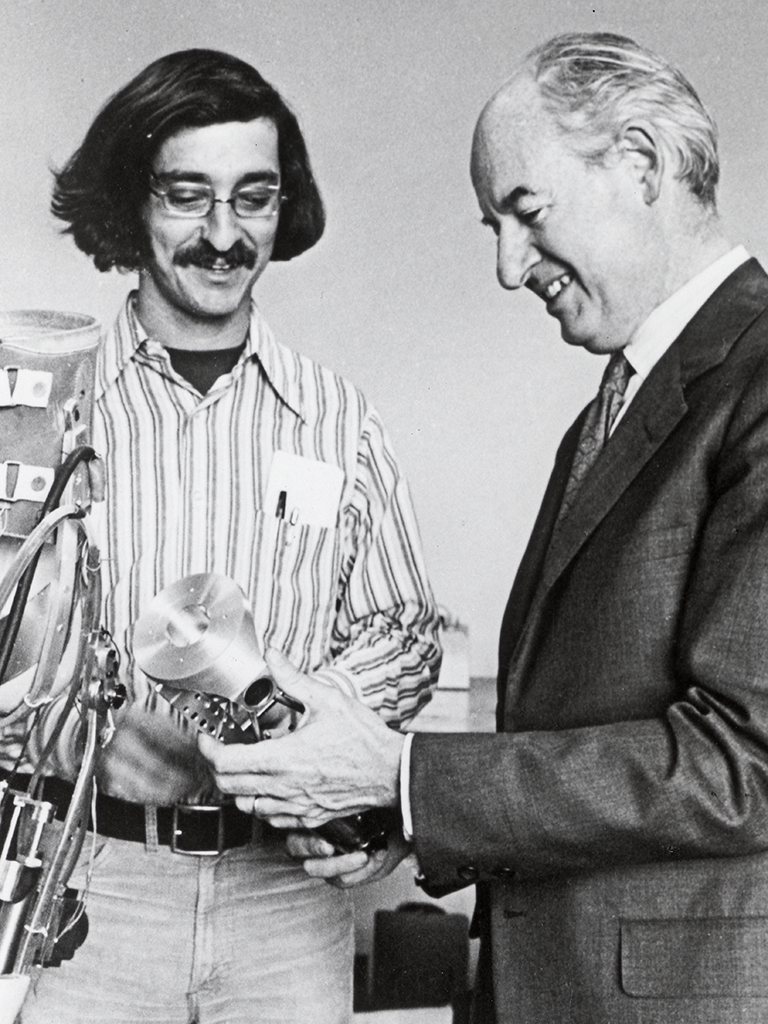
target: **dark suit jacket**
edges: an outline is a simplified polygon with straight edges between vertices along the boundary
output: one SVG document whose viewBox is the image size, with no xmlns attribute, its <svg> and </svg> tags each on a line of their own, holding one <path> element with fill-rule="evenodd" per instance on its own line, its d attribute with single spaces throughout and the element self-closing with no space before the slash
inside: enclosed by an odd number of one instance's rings
<svg viewBox="0 0 768 1024">
<path fill-rule="evenodd" d="M 768 278 L 752 259 L 717 290 L 651 372 L 588 477 L 568 518 L 551 537 L 582 417 L 564 437 L 535 528 L 517 576 L 503 622 L 500 651 L 498 735 L 416 735 L 412 752 L 411 788 L 417 856 L 430 883 L 442 887 L 477 880 L 485 892 L 484 957 L 492 955 L 497 1017 L 506 1024 L 623 1024 L 768 1022 L 768 312 Z"/>
</svg>

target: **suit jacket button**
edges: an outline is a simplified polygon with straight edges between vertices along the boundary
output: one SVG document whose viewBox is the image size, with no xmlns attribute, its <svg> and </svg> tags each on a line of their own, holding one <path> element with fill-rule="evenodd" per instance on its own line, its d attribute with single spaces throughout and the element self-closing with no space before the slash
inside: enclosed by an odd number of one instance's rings
<svg viewBox="0 0 768 1024">
<path fill-rule="evenodd" d="M 479 872 L 476 866 L 469 864 L 471 865 L 463 865 L 458 868 L 457 871 L 458 876 L 464 881 L 469 882 L 473 882 L 477 880 L 479 876 Z"/>
</svg>

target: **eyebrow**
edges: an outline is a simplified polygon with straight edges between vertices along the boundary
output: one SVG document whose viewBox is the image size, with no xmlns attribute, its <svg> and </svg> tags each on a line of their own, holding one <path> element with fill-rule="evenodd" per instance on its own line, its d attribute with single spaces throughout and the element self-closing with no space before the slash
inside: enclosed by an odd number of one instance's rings
<svg viewBox="0 0 768 1024">
<path fill-rule="evenodd" d="M 521 185 L 515 188 L 502 198 L 500 202 L 494 207 L 500 214 L 518 214 L 518 206 L 522 199 L 535 195 L 535 190 L 527 186 Z M 489 226 L 493 226 L 496 222 L 494 217 L 486 214 L 482 219 L 482 223 Z"/>
<path fill-rule="evenodd" d="M 209 176 L 202 173 L 182 170 L 172 170 L 165 172 L 152 172 L 155 178 L 167 183 L 180 182 L 190 183 L 211 184 Z M 235 184 L 236 189 L 248 184 L 265 183 L 272 185 L 280 185 L 280 176 L 272 170 L 250 172 L 242 176 Z"/>
</svg>

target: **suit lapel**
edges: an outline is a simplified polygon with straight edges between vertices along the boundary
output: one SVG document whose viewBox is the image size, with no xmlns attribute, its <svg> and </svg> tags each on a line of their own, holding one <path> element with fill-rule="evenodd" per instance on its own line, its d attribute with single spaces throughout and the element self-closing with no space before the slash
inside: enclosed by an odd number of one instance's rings
<svg viewBox="0 0 768 1024">
<path fill-rule="evenodd" d="M 703 306 L 653 369 L 584 482 L 569 515 L 555 531 L 555 523 L 584 413 L 572 426 L 563 440 L 530 542 L 520 566 L 504 619 L 500 649 L 499 695 L 503 698 L 509 672 L 515 675 L 515 664 L 520 671 L 546 596 L 611 509 L 688 411 L 684 391 L 691 381 L 722 362 L 741 333 L 768 306 L 768 278 L 754 258 L 737 269 Z"/>
<path fill-rule="evenodd" d="M 584 482 L 571 512 L 554 534 L 550 531 L 551 542 L 544 565 L 541 581 L 545 590 L 552 586 L 604 518 L 687 412 L 684 389 L 693 380 L 722 362 L 739 336 L 765 307 L 768 300 L 768 280 L 756 260 L 750 260 L 736 270 L 697 313 L 652 371 Z"/>
<path fill-rule="evenodd" d="M 533 604 L 542 576 L 542 571 L 552 532 L 568 478 L 572 461 L 585 413 L 585 408 L 563 438 L 557 453 L 553 470 L 527 546 L 517 571 L 501 625 L 498 657 L 499 673 L 497 679 L 497 726 L 502 729 L 507 681 L 507 670 Z"/>
<path fill-rule="evenodd" d="M 563 439 L 557 453 L 554 466 L 527 546 L 517 571 L 503 621 L 501 636 L 500 663 L 505 662 L 504 640 L 517 632 L 528 611 L 541 577 L 542 569 L 565 488 L 586 409 L 585 408 L 569 429 Z"/>
</svg>

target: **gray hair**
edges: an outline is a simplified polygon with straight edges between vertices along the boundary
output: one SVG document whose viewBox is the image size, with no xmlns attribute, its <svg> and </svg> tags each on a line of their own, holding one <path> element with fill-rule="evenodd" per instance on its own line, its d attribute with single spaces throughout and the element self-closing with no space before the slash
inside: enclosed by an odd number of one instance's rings
<svg viewBox="0 0 768 1024">
<path fill-rule="evenodd" d="M 715 191 L 719 176 L 716 126 L 693 87 L 683 74 L 659 56 L 628 38 L 610 33 L 567 33 L 555 37 L 533 50 L 528 56 L 522 70 L 531 73 L 547 109 L 562 132 L 569 136 L 576 150 L 588 163 L 601 164 L 618 138 L 622 127 L 631 119 L 641 118 L 654 126 L 663 147 L 677 159 L 676 178 L 686 183 L 694 196 L 705 206 L 715 207 Z"/>
</svg>

